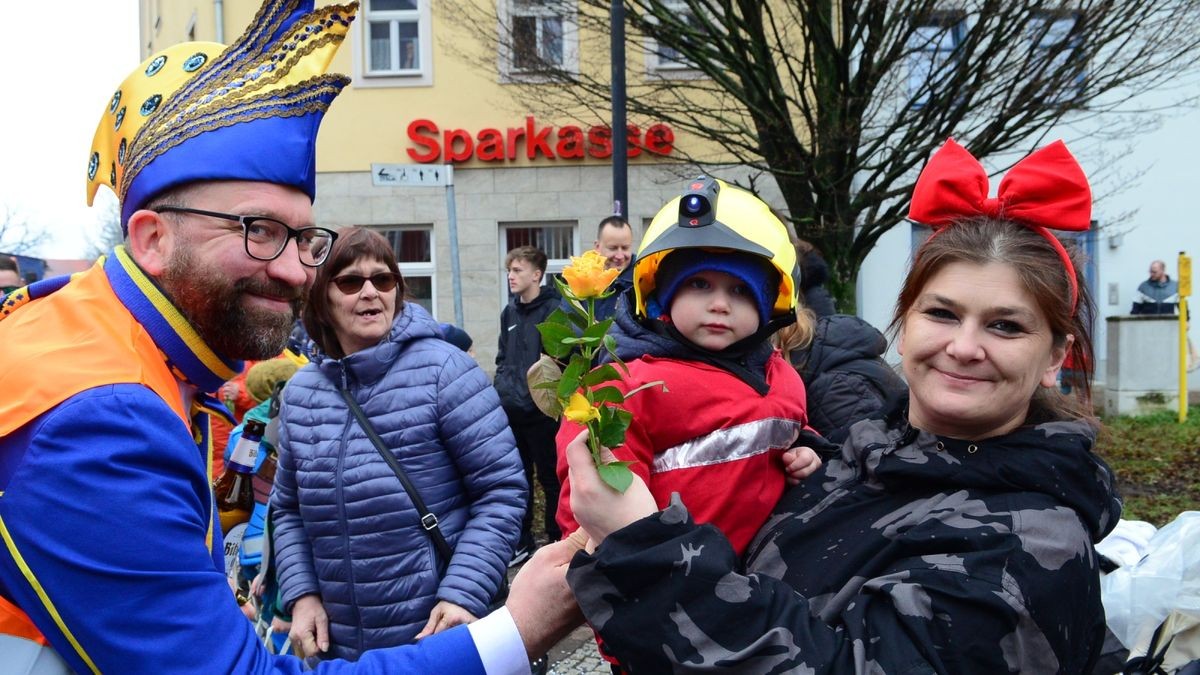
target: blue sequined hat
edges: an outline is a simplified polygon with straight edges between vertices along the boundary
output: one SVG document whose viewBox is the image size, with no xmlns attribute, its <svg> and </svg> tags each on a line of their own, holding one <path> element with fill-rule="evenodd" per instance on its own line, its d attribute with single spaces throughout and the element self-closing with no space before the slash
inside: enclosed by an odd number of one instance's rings
<svg viewBox="0 0 1200 675">
<path fill-rule="evenodd" d="M 190 42 L 172 46 L 148 58 L 122 83 L 105 108 L 95 135 L 87 167 L 87 198 L 90 206 L 101 183 L 114 189 L 121 203 L 121 223 L 124 228 L 131 214 L 165 191 L 198 180 L 249 180 L 294 186 L 312 197 L 315 193 L 315 145 L 318 128 L 325 111 L 350 78 L 324 73 L 345 36 L 357 10 L 357 3 L 327 6 L 314 11 L 313 0 L 266 0 L 244 34 L 227 48 L 215 43 Z"/>
</svg>

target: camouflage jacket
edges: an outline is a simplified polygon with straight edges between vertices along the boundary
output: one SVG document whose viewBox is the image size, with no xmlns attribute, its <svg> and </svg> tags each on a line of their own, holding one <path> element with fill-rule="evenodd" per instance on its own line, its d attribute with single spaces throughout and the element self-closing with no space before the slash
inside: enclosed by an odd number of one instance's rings
<svg viewBox="0 0 1200 675">
<path fill-rule="evenodd" d="M 881 420 L 856 424 L 840 453 L 811 478 L 786 493 L 751 545 L 744 568 L 723 536 L 711 526 L 695 526 L 681 501 L 614 534 L 592 555 L 578 553 L 567 576 L 585 615 L 629 673 L 1078 673 L 1088 671 L 1102 643 L 1104 624 L 1093 545 L 1117 523 L 1121 509 L 1108 467 L 1090 451 L 1095 431 L 1084 422 L 1050 422 L 972 444 L 920 432 L 901 420 L 891 425 Z"/>
</svg>

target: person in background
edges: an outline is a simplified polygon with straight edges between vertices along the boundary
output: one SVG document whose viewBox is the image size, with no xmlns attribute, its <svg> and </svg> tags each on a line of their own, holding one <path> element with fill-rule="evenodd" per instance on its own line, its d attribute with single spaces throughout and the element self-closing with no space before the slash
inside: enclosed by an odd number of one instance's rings
<svg viewBox="0 0 1200 675">
<path fill-rule="evenodd" d="M 726 671 L 874 673 L 1089 673 L 1100 651 L 1105 628 L 1095 544 L 1117 524 L 1121 509 L 1110 469 L 1092 452 L 1099 424 L 1055 389 L 1055 375 L 1069 351 L 1084 368 L 1091 363 L 1090 298 L 1076 259 L 1046 227 L 1081 231 L 1090 225 L 1091 193 L 1082 171 L 1060 141 L 1015 164 L 1001 185 L 999 198 L 989 199 L 986 172 L 964 149 L 951 140 L 931 158 L 916 184 L 909 217 L 936 230 L 916 254 L 900 293 L 893 321 L 910 394 L 881 419 L 854 425 L 838 456 L 784 496 L 750 546 L 744 567 L 722 533 L 694 523 L 689 504 L 677 498 L 662 512 L 639 477 L 622 496 L 601 483 L 582 433 L 566 447 L 575 515 L 595 546 L 594 554 L 576 554 L 567 577 L 580 606 L 613 653 L 634 672 L 661 673 L 709 667 Z"/>
<path fill-rule="evenodd" d="M 606 269 L 618 268 L 622 271 L 609 287 L 612 293 L 609 297 L 597 300 L 595 304 L 595 315 L 597 320 L 601 321 L 612 317 L 615 310 L 618 297 L 632 286 L 633 232 L 631 225 L 621 215 L 614 215 L 605 218 L 599 223 L 593 249 L 606 258 Z M 566 308 L 564 299 L 564 311 Z"/>
<path fill-rule="evenodd" d="M 450 323 L 439 323 L 439 328 L 444 339 L 472 357 L 475 356 L 473 349 L 473 341 L 470 335 L 464 330 Z"/>
<path fill-rule="evenodd" d="M 555 469 L 556 456 L 555 435 L 558 429 L 558 422 L 541 412 L 532 400 L 526 375 L 528 370 L 541 356 L 542 340 L 536 325 L 545 320 L 558 306 L 560 297 L 553 284 L 542 285 L 548 257 L 541 250 L 531 246 L 522 246 L 508 252 L 505 263 L 512 300 L 502 311 L 494 382 L 520 453 L 526 480 L 530 487 L 519 541 L 510 565 L 520 564 L 537 548 L 533 528 L 533 483 L 535 474 L 545 497 L 544 519 L 546 536 L 551 543 L 562 537 L 553 516 L 559 493 L 559 484 Z"/>
<path fill-rule="evenodd" d="M 805 384 L 809 425 L 831 443 L 839 445 L 848 437 L 850 427 L 857 422 L 879 418 L 907 393 L 907 387 L 902 378 L 881 358 L 887 348 L 887 340 L 878 329 L 856 316 L 835 314 L 818 318 L 808 340 L 801 340 L 793 331 L 783 330 L 779 335 L 783 355 L 796 368 Z"/>
<path fill-rule="evenodd" d="M 315 271 L 325 260 L 336 234 L 314 224 L 316 134 L 323 114 L 349 78 L 324 72 L 354 18 L 355 7 L 331 5 L 314 11 L 312 0 L 266 0 L 248 29 L 229 48 L 213 43 L 181 43 L 148 57 L 106 100 L 85 165 L 89 203 L 102 184 L 117 192 L 125 240 L 84 273 L 41 281 L 0 307 L 0 339 L 6 351 L 0 370 L 5 395 L 0 404 L 0 669 L 24 663 L 39 673 L 294 674 L 308 669 L 298 658 L 270 654 L 239 607 L 225 576 L 222 539 L 213 503 L 208 416 L 219 404 L 207 395 L 240 370 L 242 360 L 272 358 L 283 348 Z M 514 584 L 510 606 L 466 627 L 446 630 L 412 645 L 366 653 L 357 663 L 322 662 L 317 673 L 528 673 L 528 652 L 543 654 L 568 606 L 566 584 L 529 578 Z M 532 567 L 561 566 L 578 545 L 548 547 Z M 494 566 L 502 571 L 504 551 L 496 551 Z M 528 598 L 544 598 L 550 606 L 536 606 Z"/>
<path fill-rule="evenodd" d="M 292 645 L 329 658 L 359 659 L 367 650 L 409 643 L 482 617 L 499 589 L 518 536 L 527 492 L 519 458 L 497 395 L 474 360 L 443 339 L 438 325 L 423 307 L 404 298 L 405 285 L 388 240 L 373 230 L 353 227 L 341 230 L 326 264 L 318 270 L 303 313 L 305 327 L 319 349 L 312 361 L 293 376 L 285 389 L 280 413 L 279 458 L 271 504 L 281 605 L 292 614 Z M 445 561 L 401 482 L 357 419 L 345 397 L 353 399 L 434 516 L 453 554 Z"/>
<path fill-rule="evenodd" d="M 1180 299 L 1177 282 L 1171 279 L 1165 270 L 1165 263 L 1161 260 L 1155 260 L 1149 265 L 1149 278 L 1139 284 L 1130 312 L 1134 315 L 1173 315 L 1178 313 Z M 1189 335 L 1187 346 L 1189 354 L 1187 370 L 1192 371 L 1200 367 L 1200 357 Z"/>
<path fill-rule="evenodd" d="M 1161 260 L 1155 260 L 1149 265 L 1149 278 L 1139 284 L 1131 309 L 1130 313 L 1134 315 L 1151 314 L 1176 314 L 1179 305 L 1178 284 L 1165 272 L 1165 263 Z"/>
<path fill-rule="evenodd" d="M 820 251 L 808 241 L 798 238 L 794 240 L 798 259 L 802 274 L 800 289 L 806 306 L 819 318 L 836 314 L 837 310 L 834 300 L 825 285 L 829 277 L 829 270 L 828 265 Z"/>
<path fill-rule="evenodd" d="M 6 256 L 0 256 L 0 298 L 24 285 L 20 274 L 18 265 L 14 259 Z"/>
</svg>

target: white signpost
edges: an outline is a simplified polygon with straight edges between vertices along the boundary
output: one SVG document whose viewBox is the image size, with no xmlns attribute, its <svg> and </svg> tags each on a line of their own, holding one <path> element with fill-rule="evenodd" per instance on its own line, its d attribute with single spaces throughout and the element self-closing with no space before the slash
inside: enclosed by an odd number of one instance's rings
<svg viewBox="0 0 1200 675">
<path fill-rule="evenodd" d="M 464 323 L 455 203 L 452 165 L 399 164 L 371 163 L 372 184 L 377 187 L 446 187 L 449 228 L 455 323 L 459 328 L 464 328 Z"/>
</svg>

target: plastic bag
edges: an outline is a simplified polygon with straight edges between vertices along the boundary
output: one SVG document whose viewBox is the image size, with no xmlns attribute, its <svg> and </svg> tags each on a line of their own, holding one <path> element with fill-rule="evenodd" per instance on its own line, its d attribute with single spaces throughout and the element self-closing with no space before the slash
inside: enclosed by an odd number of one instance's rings
<svg viewBox="0 0 1200 675">
<path fill-rule="evenodd" d="M 1116 569 L 1101 580 L 1101 589 L 1108 627 L 1130 651 L 1131 656 L 1145 655 L 1150 647 L 1155 631 L 1170 615 L 1174 615 L 1171 625 L 1164 630 L 1156 644 L 1160 647 L 1173 637 L 1163 662 L 1163 668 L 1169 672 L 1197 658 L 1200 653 L 1200 633 L 1194 629 L 1200 618 L 1200 512 L 1187 511 L 1155 533 L 1147 545 L 1145 555 L 1135 564 Z"/>
</svg>

